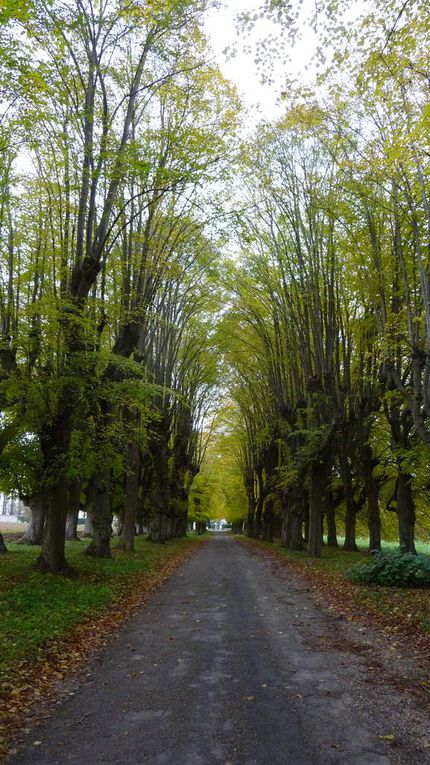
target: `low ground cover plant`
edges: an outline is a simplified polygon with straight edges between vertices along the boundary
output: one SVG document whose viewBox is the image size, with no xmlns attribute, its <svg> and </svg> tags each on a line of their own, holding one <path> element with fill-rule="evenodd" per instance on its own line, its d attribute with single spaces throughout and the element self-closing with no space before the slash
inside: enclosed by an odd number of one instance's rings
<svg viewBox="0 0 430 765">
<path fill-rule="evenodd" d="M 393 552 L 378 551 L 373 554 L 368 564 L 353 566 L 348 573 L 349 578 L 354 582 L 360 584 L 372 584 L 399 587 L 421 587 L 430 586 L 430 557 L 423 555 L 415 555 L 398 550 Z"/>
</svg>

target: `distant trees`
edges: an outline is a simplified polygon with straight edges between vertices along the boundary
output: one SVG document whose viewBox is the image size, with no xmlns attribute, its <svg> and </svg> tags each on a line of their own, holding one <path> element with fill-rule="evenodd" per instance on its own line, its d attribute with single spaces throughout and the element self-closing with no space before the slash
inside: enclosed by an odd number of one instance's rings
<svg viewBox="0 0 430 765">
<path fill-rule="evenodd" d="M 264 125 L 244 153 L 247 159 L 243 174 L 249 211 L 240 217 L 239 236 L 242 258 L 233 278 L 232 306 L 225 326 L 239 325 L 249 351 L 245 357 L 234 339 L 227 343 L 241 438 L 246 442 L 247 462 L 239 462 L 248 496 L 248 534 L 265 538 L 264 517 L 273 513 L 283 521 L 282 542 L 296 550 L 306 543 L 309 554 L 318 556 L 325 531 L 328 544 L 338 544 L 336 524 L 341 522 L 345 549 L 356 550 L 356 523 L 366 514 L 371 550 L 381 547 L 381 513 L 396 516 L 400 548 L 414 553 L 415 524 L 428 528 L 428 394 L 430 354 L 429 344 L 428 183 L 428 132 L 425 125 L 428 102 L 424 60 L 428 45 L 429 11 L 420 4 L 403 4 L 398 15 L 395 2 L 383 5 L 388 22 L 392 15 L 396 23 L 384 30 L 371 13 L 363 22 L 373 42 L 360 37 L 360 24 L 351 29 L 352 51 L 349 55 L 340 36 L 335 38 L 340 63 L 350 68 L 347 86 L 329 73 L 325 74 L 325 102 L 306 92 L 292 93 L 283 119 L 276 125 Z"/>
</svg>

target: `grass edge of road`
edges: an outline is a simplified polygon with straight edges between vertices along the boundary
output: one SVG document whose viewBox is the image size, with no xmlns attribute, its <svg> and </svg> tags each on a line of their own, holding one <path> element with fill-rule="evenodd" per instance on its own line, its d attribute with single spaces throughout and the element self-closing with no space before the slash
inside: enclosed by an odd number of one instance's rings
<svg viewBox="0 0 430 765">
<path fill-rule="evenodd" d="M 239 542 L 263 555 L 267 554 L 286 566 L 306 582 L 307 588 L 317 604 L 325 608 L 328 612 L 350 621 L 354 621 L 366 626 L 371 626 L 388 635 L 393 646 L 403 641 L 413 645 L 413 651 L 416 656 L 428 662 L 428 654 L 430 647 L 430 590 L 353 584 L 347 577 L 347 572 L 354 564 L 369 561 L 369 554 L 363 552 L 349 553 L 341 549 L 324 547 L 321 558 L 310 558 L 304 553 L 291 551 L 281 547 L 280 542 L 270 543 L 244 537 L 237 537 Z M 430 677 L 428 684 L 430 690 Z"/>
<path fill-rule="evenodd" d="M 38 549 L 11 544 L 9 554 L 0 558 L 0 645 L 6 646 L 9 640 L 17 644 L 9 654 L 6 662 L 3 655 L 0 673 L 0 762 L 12 754 L 38 721 L 46 715 L 53 700 L 62 694 L 65 679 L 85 670 L 90 658 L 121 630 L 127 619 L 143 605 L 150 594 L 168 578 L 206 539 L 193 536 L 159 545 L 137 538 L 135 553 L 125 553 L 113 550 L 114 556 L 112 560 L 95 560 L 83 555 L 84 545 L 77 542 L 68 544 L 68 558 L 78 574 L 73 579 L 33 571 L 31 564 L 38 553 Z M 31 629 L 21 629 L 29 620 Z"/>
</svg>

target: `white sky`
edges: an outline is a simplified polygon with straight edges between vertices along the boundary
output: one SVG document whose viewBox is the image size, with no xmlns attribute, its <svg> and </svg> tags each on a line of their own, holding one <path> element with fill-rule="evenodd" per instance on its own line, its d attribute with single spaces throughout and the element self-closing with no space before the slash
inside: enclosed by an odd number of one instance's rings
<svg viewBox="0 0 430 765">
<path fill-rule="evenodd" d="M 238 38 L 235 22 L 236 14 L 245 11 L 252 11 L 260 6 L 261 0 L 222 0 L 221 8 L 208 14 L 206 29 L 218 63 L 224 75 L 235 83 L 244 102 L 255 118 L 264 117 L 271 119 L 277 116 L 282 108 L 277 103 L 277 97 L 284 88 L 286 74 L 296 77 L 301 83 L 312 80 L 314 72 L 313 65 L 308 69 L 315 46 L 315 39 L 311 30 L 302 24 L 301 38 L 293 48 L 288 41 L 290 62 L 274 64 L 274 85 L 261 85 L 257 67 L 254 61 L 254 54 L 245 54 L 242 50 L 243 44 L 249 43 L 255 50 L 256 42 L 266 36 L 276 34 L 281 42 L 281 33 L 277 25 L 264 20 L 258 20 L 251 38 Z M 226 48 L 237 43 L 237 56 L 229 61 L 223 52 Z M 305 0 L 302 13 L 307 14 L 311 0 Z"/>
</svg>

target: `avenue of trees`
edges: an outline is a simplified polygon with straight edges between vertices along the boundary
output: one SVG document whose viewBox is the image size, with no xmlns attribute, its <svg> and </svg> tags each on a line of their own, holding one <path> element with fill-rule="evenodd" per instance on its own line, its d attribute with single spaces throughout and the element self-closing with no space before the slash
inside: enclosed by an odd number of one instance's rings
<svg viewBox="0 0 430 765">
<path fill-rule="evenodd" d="M 229 162 L 229 146 L 233 145 L 238 105 L 234 90 L 211 63 L 202 29 L 206 0 L 155 0 L 145 3 L 122 0 L 81 0 L 17 3 L 12 0 L 0 9 L 0 64 L 2 113 L 0 127 L 0 230 L 1 234 L 0 349 L 1 381 L 0 464 L 2 489 L 18 492 L 33 511 L 24 542 L 41 545 L 40 569 L 55 572 L 67 570 L 65 539 L 75 539 L 79 507 L 87 509 L 88 555 L 109 557 L 113 512 L 120 518 L 120 547 L 132 551 L 136 526 L 160 542 L 186 533 L 189 490 L 204 453 L 203 427 L 218 372 L 210 343 L 217 304 L 217 237 L 210 223 Z"/>
<path fill-rule="evenodd" d="M 415 553 L 415 526 L 427 538 L 429 530 L 430 400 L 430 154 L 429 131 L 430 99 L 430 11 L 425 3 L 376 2 L 365 4 L 373 9 L 346 28 L 341 21 L 342 4 L 320 3 L 324 36 L 331 29 L 334 54 L 331 68 L 319 77 L 318 91 L 292 89 L 284 94 L 285 116 L 275 124 L 262 125 L 243 152 L 243 187 L 247 212 L 238 218 L 239 264 L 231 266 L 228 283 L 231 305 L 223 320 L 224 355 L 230 367 L 231 394 L 236 408 L 235 436 L 248 503 L 247 534 L 268 540 L 280 535 L 284 546 L 319 557 L 324 533 L 328 544 L 337 546 L 337 524 L 340 520 L 345 549 L 356 550 L 356 519 L 366 517 L 370 551 L 381 548 L 381 513 L 396 519 L 400 548 Z M 268 4 L 280 23 L 292 24 L 278 3 Z M 350 2 L 342 10 L 357 9 Z"/>
<path fill-rule="evenodd" d="M 320 556 L 322 540 L 355 551 L 357 526 L 367 522 L 370 550 L 380 549 L 383 526 L 396 526 L 400 548 L 414 553 L 416 530 L 428 534 L 430 475 L 430 12 L 425 1 L 369 0 L 357 17 L 358 3 L 320 2 L 315 20 L 323 46 L 330 40 L 330 62 L 320 64 L 316 90 L 286 83 L 282 118 L 238 139 L 242 113 L 234 88 L 213 64 L 201 26 L 211 0 L 4 0 L 0 13 L 0 486 L 5 492 L 18 492 L 33 514 L 24 542 L 41 545 L 40 570 L 66 572 L 65 539 L 75 539 L 79 507 L 87 510 L 88 555 L 109 557 L 113 515 L 119 519 L 121 548 L 132 551 L 136 529 L 160 542 L 185 534 L 189 516 L 204 530 L 206 518 L 229 516 L 251 536 L 268 540 L 280 535 L 285 546 Z M 292 41 L 302 5 L 267 0 L 262 9 Z M 269 42 L 260 52 L 263 77 L 273 53 Z M 242 20 L 244 26 L 255 24 L 258 13 Z"/>
</svg>

